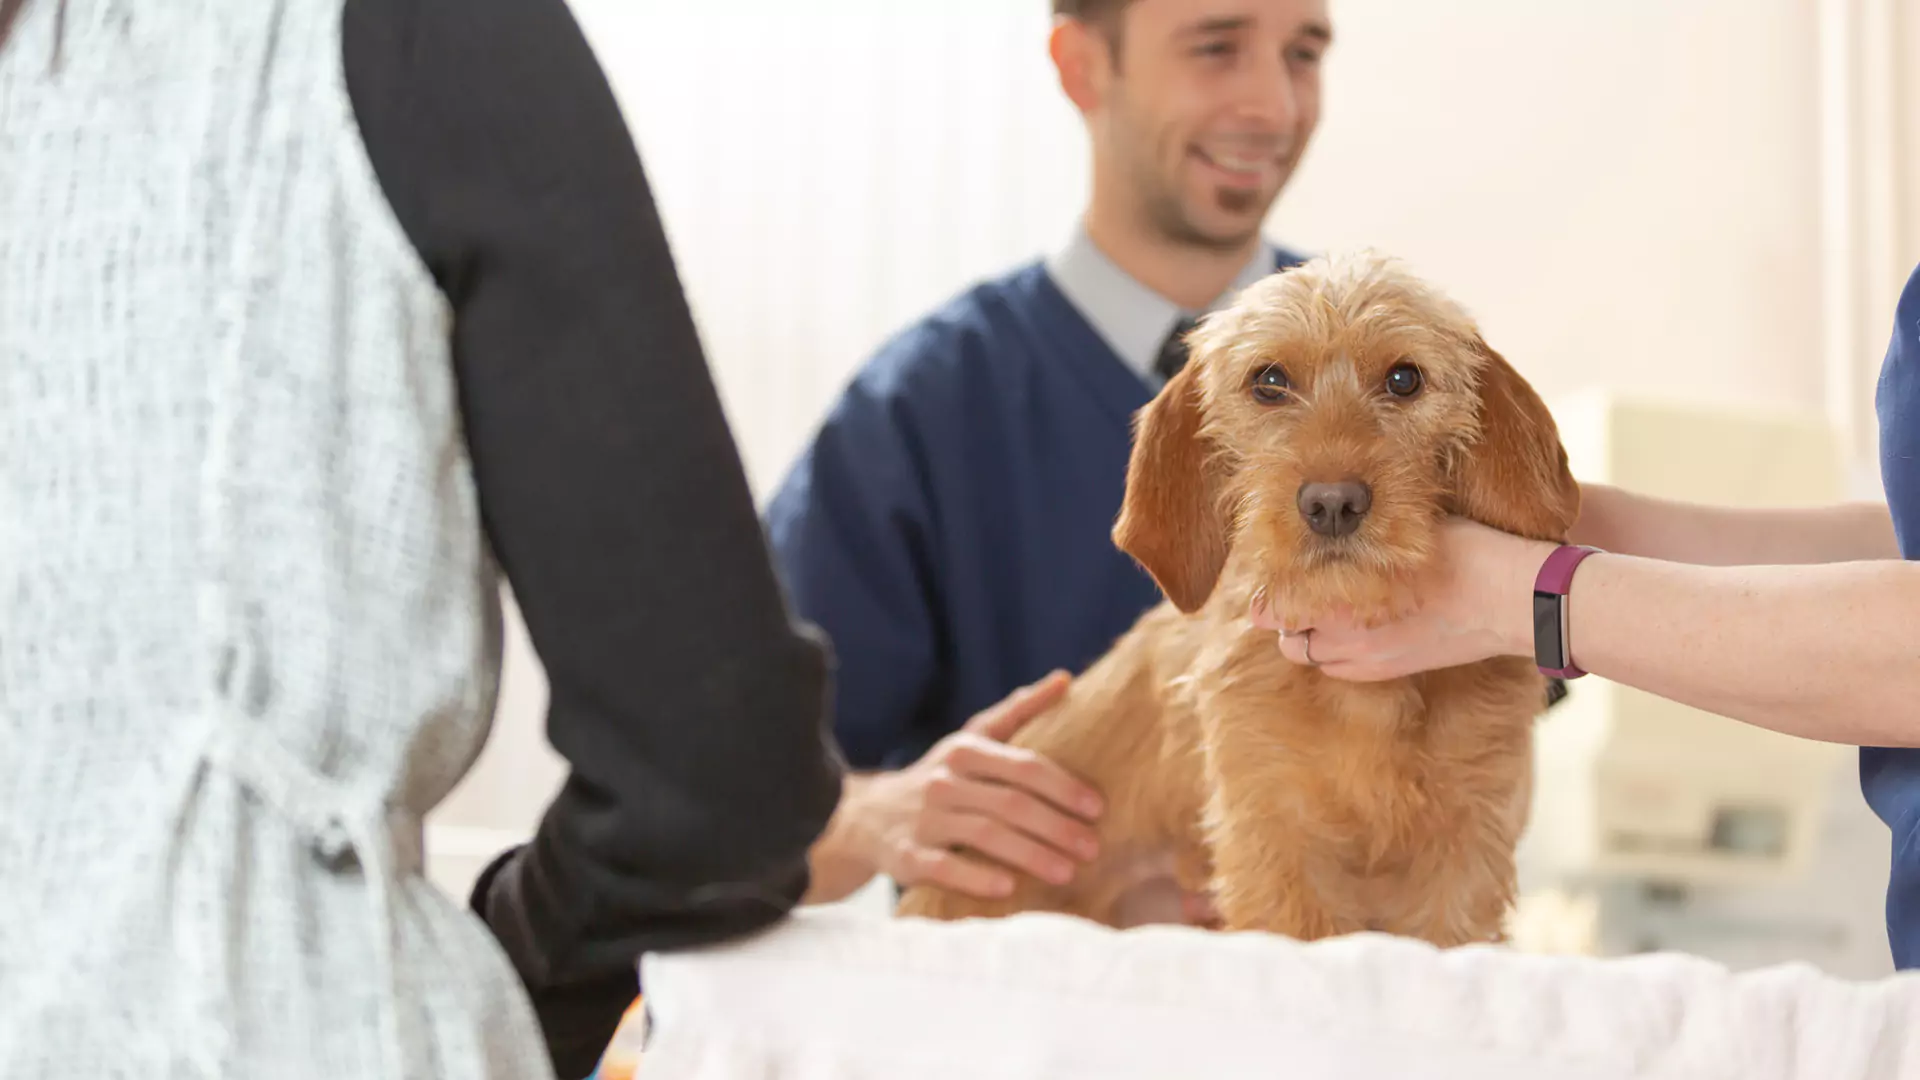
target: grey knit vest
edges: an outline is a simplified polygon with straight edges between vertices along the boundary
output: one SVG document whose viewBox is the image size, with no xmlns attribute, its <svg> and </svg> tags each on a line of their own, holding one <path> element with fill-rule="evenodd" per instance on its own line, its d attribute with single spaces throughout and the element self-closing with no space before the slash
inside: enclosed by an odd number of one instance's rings
<svg viewBox="0 0 1920 1080">
<path fill-rule="evenodd" d="M 497 585 L 482 537 L 449 358 L 449 311 L 385 204 L 357 135 L 343 83 L 337 0 L 34 0 L 0 58 L 0 1077 L 546 1077 L 548 1061 L 517 979 L 485 927 L 421 877 L 420 819 L 469 768 L 488 731 L 498 660 Z"/>
</svg>

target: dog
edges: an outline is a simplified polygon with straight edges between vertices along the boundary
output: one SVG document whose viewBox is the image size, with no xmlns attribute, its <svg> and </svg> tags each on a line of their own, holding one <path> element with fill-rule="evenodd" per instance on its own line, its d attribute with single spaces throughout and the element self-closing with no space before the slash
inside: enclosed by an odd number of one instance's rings
<svg viewBox="0 0 1920 1080">
<path fill-rule="evenodd" d="M 1308 617 L 1344 606 L 1374 625 L 1409 612 L 1409 586 L 1433 568 L 1438 528 L 1450 514 L 1537 539 L 1564 541 L 1581 501 L 1553 418 L 1533 389 L 1485 340 L 1467 311 L 1392 259 L 1367 252 L 1319 258 L 1261 280 L 1189 332 L 1190 361 L 1136 417 L 1125 492 L 1112 537 L 1157 583 L 1165 597 L 1012 741 L 1049 757 L 1105 793 L 1098 858 L 1061 886 L 1022 875 L 1011 896 L 984 900 L 922 884 L 903 890 L 895 914 L 947 920 L 1049 910 L 1122 927 L 1122 898 L 1147 875 L 1170 873 L 1184 889 L 1210 895 L 1223 930 L 1260 930 L 1306 941 L 1368 930 L 1421 939 L 1442 947 L 1499 940 L 1515 894 L 1515 848 L 1532 800 L 1532 725 L 1547 706 L 1548 680 L 1525 658 L 1500 658 L 1381 683 L 1342 682 L 1284 659 L 1272 631 L 1253 627 L 1254 604 Z"/>
</svg>

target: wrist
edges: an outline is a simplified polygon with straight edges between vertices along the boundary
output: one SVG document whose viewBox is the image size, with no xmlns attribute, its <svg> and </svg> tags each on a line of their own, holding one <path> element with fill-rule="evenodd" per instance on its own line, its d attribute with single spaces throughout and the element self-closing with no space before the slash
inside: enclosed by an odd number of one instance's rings
<svg viewBox="0 0 1920 1080">
<path fill-rule="evenodd" d="M 1541 566 L 1537 569 L 1532 595 L 1532 652 L 1536 664 L 1544 674 L 1565 679 L 1580 678 L 1585 672 L 1574 657 L 1571 607 L 1574 581 L 1579 569 L 1590 556 L 1601 553 L 1591 545 L 1556 544 L 1547 546 Z"/>
<path fill-rule="evenodd" d="M 845 780 L 841 799 L 820 836 L 810 849 L 809 858 L 812 880 L 805 899 L 806 903 L 825 903 L 843 899 L 865 885 L 878 871 L 878 860 L 872 848 L 867 808 L 872 786 L 880 775 L 849 775 Z"/>
<path fill-rule="evenodd" d="M 1535 653 L 1534 591 L 1540 572 L 1547 559 L 1560 545 L 1516 537 L 1510 551 L 1506 553 L 1500 577 L 1500 593 L 1490 608 L 1496 612 L 1495 629 L 1500 651 L 1505 655 L 1534 659 Z"/>
<path fill-rule="evenodd" d="M 1621 494 L 1620 490 L 1609 485 L 1594 483 L 1580 483 L 1580 507 L 1578 517 L 1569 531 L 1567 543 L 1609 549 L 1616 546 L 1614 538 L 1607 527 L 1618 518 L 1615 508 Z"/>
</svg>

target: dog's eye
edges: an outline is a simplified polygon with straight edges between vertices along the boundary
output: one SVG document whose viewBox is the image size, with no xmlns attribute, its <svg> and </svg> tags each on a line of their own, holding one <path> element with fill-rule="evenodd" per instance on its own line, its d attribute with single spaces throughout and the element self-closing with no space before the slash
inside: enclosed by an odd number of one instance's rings
<svg viewBox="0 0 1920 1080">
<path fill-rule="evenodd" d="M 1256 372 L 1252 380 L 1251 391 L 1254 398 L 1262 404 L 1277 404 L 1285 401 L 1292 385 L 1284 369 L 1277 365 L 1268 365 Z"/>
<path fill-rule="evenodd" d="M 1389 393 L 1402 398 L 1409 398 L 1418 394 L 1424 386 L 1424 378 L 1419 368 L 1410 363 L 1400 363 L 1390 370 L 1386 378 L 1386 387 Z"/>
</svg>

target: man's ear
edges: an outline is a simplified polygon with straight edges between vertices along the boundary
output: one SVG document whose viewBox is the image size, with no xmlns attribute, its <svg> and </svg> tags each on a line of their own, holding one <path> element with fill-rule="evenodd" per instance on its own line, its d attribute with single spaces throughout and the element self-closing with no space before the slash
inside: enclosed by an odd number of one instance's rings
<svg viewBox="0 0 1920 1080">
<path fill-rule="evenodd" d="M 1105 36 L 1097 27 L 1070 15 L 1055 18 L 1048 42 L 1048 51 L 1056 70 L 1062 92 L 1084 117 L 1097 110 L 1105 94 L 1108 56 Z"/>
<path fill-rule="evenodd" d="M 1483 357 L 1479 383 L 1478 435 L 1454 460 L 1454 486 L 1458 513 L 1489 526 L 1537 540 L 1564 541 L 1579 514 L 1580 491 L 1571 471 L 1554 419 L 1536 392 L 1500 354 L 1477 337 L 1470 346 Z"/>
<path fill-rule="evenodd" d="M 1229 523 L 1222 502 L 1225 476 L 1213 443 L 1202 433 L 1202 406 L 1194 361 L 1187 364 L 1137 416 L 1123 505 L 1112 532 L 1114 542 L 1148 572 L 1173 604 L 1188 614 L 1199 609 L 1211 595 L 1225 564 L 1229 548 Z"/>
</svg>

